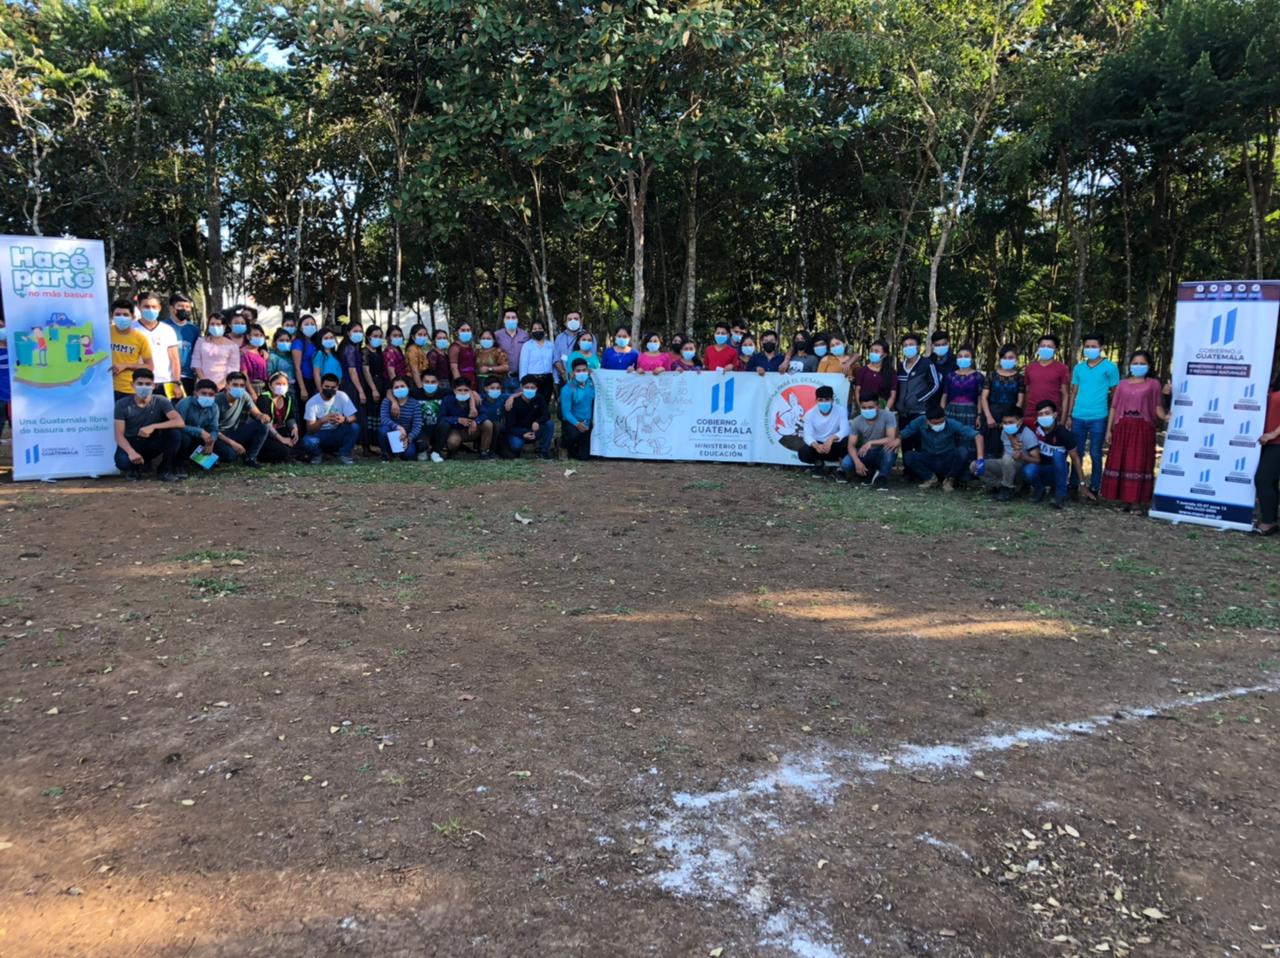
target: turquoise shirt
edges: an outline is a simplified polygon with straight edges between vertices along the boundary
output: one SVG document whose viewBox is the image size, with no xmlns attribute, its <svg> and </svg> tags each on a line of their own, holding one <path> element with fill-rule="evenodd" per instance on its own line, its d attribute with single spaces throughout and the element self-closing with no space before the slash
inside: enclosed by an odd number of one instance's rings
<svg viewBox="0 0 1280 958">
<path fill-rule="evenodd" d="M 1102 359 L 1092 368 L 1087 361 L 1077 362 L 1072 375 L 1072 385 L 1078 388 L 1072 412 L 1072 418 L 1082 420 L 1102 420 L 1108 417 L 1110 391 L 1118 385 L 1120 377 L 1118 367 L 1109 359 Z"/>
</svg>

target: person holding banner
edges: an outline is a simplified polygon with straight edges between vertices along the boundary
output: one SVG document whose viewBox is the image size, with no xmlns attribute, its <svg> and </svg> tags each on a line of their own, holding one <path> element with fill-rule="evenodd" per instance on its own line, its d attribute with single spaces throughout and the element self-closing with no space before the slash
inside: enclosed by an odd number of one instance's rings
<svg viewBox="0 0 1280 958">
<path fill-rule="evenodd" d="M 135 371 L 145 371 L 151 374 L 153 364 L 151 342 L 145 335 L 134 328 L 133 304 L 127 299 L 118 299 L 111 305 L 112 327 L 109 334 L 112 357 L 113 388 L 117 402 L 134 394 L 132 376 Z M 37 326 L 32 333 L 39 331 Z"/>
<path fill-rule="evenodd" d="M 713 337 L 714 345 L 708 345 L 704 352 L 704 366 L 709 371 L 737 371 L 740 367 L 738 348 L 730 344 L 731 334 L 729 326 L 725 323 L 721 322 L 715 325 Z"/>
<path fill-rule="evenodd" d="M 615 332 L 612 345 L 605 349 L 601 362 L 602 368 L 621 371 L 635 371 L 639 355 L 637 350 L 631 346 L 629 327 L 619 326 Z"/>
<path fill-rule="evenodd" d="M 658 374 L 673 369 L 674 357 L 668 352 L 663 349 L 661 336 L 656 333 L 651 333 L 645 336 L 644 351 L 637 359 L 636 368 L 638 372 Z"/>
<path fill-rule="evenodd" d="M 131 480 L 141 480 L 143 469 L 156 459 L 162 461 L 158 478 L 164 482 L 176 482 L 175 466 L 184 422 L 168 398 L 154 395 L 154 373 L 148 368 L 136 368 L 131 373 L 130 394 L 117 400 L 114 411 L 116 445 L 115 466 Z"/>
<path fill-rule="evenodd" d="M 834 402 L 834 391 L 831 386 L 821 385 L 815 391 L 816 406 L 804 416 L 803 425 L 804 445 L 797 451 L 801 462 L 812 467 L 811 477 L 821 479 L 825 474 L 823 463 L 832 462 L 841 462 L 846 456 L 850 426 L 847 410 Z"/>
<path fill-rule="evenodd" d="M 1107 423 L 1105 442 L 1108 449 L 1101 487 L 1102 498 L 1122 502 L 1126 512 L 1147 507 L 1153 496 L 1155 480 L 1156 432 L 1158 423 L 1168 420 L 1169 415 L 1162 407 L 1161 385 L 1158 380 L 1149 377 L 1152 361 L 1149 353 L 1140 349 L 1129 357 L 1128 368 L 1129 376 L 1116 386 Z"/>
<path fill-rule="evenodd" d="M 1271 536 L 1280 533 L 1280 520 L 1277 515 L 1280 510 L 1280 369 L 1270 385 L 1265 417 L 1264 431 L 1258 438 L 1261 454 L 1255 477 L 1255 486 L 1259 503 L 1260 520 L 1251 531 L 1256 535 Z"/>
<path fill-rule="evenodd" d="M 783 368 L 784 356 L 779 350 L 779 335 L 776 330 L 763 330 L 760 335 L 761 349 L 750 356 L 746 357 L 745 370 L 749 372 L 753 371 L 762 376 L 767 373 L 778 372 Z"/>
</svg>

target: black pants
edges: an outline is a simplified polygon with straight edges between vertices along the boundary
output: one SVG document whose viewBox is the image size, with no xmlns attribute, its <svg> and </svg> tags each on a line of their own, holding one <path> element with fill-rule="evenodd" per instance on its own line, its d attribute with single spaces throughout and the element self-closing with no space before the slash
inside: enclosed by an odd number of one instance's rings
<svg viewBox="0 0 1280 958">
<path fill-rule="evenodd" d="M 806 445 L 799 450 L 799 457 L 802 463 L 809 465 L 816 465 L 821 462 L 839 462 L 847 453 L 847 442 L 843 440 L 838 440 L 832 443 L 832 448 L 825 453 L 820 453 L 810 445 Z"/>
<path fill-rule="evenodd" d="M 300 446 L 300 442 L 292 446 L 287 446 L 269 435 L 259 452 L 257 457 L 259 461 L 267 463 L 286 463 L 292 461 L 297 455 Z M 287 437 L 288 433 L 282 433 Z"/>
<path fill-rule="evenodd" d="M 912 421 L 921 417 L 921 413 L 900 413 L 897 415 L 898 425 L 899 436 Z M 904 454 L 909 451 L 919 451 L 921 444 L 921 438 L 918 434 L 902 440 L 902 444 L 901 448 Z"/>
<path fill-rule="evenodd" d="M 579 460 L 584 460 L 590 457 L 591 430 L 581 431 L 575 426 L 562 421 L 561 446 L 567 455 Z"/>
<path fill-rule="evenodd" d="M 1280 445 L 1268 444 L 1262 446 L 1260 460 L 1255 476 L 1255 486 L 1259 503 L 1261 523 L 1269 525 L 1277 523 L 1280 506 Z"/>
<path fill-rule="evenodd" d="M 221 461 L 231 463 L 238 461 L 239 457 L 224 440 L 231 439 L 245 448 L 245 459 L 256 461 L 268 436 L 267 426 L 255 419 L 249 418 L 240 423 L 235 429 L 220 433 L 215 448 Z"/>
<path fill-rule="evenodd" d="M 130 445 L 144 459 L 144 465 L 151 463 L 154 459 L 161 458 L 161 472 L 172 472 L 175 467 L 176 459 L 181 442 L 182 434 L 180 430 L 169 429 L 154 431 L 151 436 L 144 438 L 137 436 L 128 439 Z M 120 472 L 126 472 L 134 468 L 124 450 L 118 447 L 115 453 L 115 463 Z"/>
<path fill-rule="evenodd" d="M 549 409 L 553 401 L 554 385 L 554 377 L 550 374 L 543 374 L 539 375 L 535 374 L 533 377 L 536 381 L 536 386 L 538 391 L 538 395 L 548 404 Z"/>
</svg>

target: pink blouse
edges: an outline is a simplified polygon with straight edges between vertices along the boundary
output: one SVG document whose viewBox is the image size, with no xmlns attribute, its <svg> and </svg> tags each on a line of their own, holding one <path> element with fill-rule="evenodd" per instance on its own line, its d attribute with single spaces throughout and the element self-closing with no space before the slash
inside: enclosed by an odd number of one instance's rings
<svg viewBox="0 0 1280 958">
<path fill-rule="evenodd" d="M 265 382 L 267 378 L 267 360 L 253 348 L 249 347 L 241 350 L 240 359 L 240 369 L 244 372 L 251 382 Z"/>
<path fill-rule="evenodd" d="M 1160 420 L 1159 411 L 1161 402 L 1162 388 L 1158 380 L 1147 378 L 1140 382 L 1134 382 L 1126 378 L 1121 380 L 1114 392 L 1112 402 L 1116 421 L 1126 418 L 1140 418 L 1155 426 Z"/>
<path fill-rule="evenodd" d="M 676 358 L 668 352 L 662 351 L 655 353 L 645 351 L 640 353 L 637 362 L 638 371 L 651 372 L 658 369 L 669 372 L 673 367 Z"/>
<path fill-rule="evenodd" d="M 240 350 L 233 341 L 215 343 L 202 336 L 194 346 L 191 361 L 191 367 L 198 377 L 212 379 L 220 390 L 225 384 L 227 373 L 240 370 Z"/>
</svg>

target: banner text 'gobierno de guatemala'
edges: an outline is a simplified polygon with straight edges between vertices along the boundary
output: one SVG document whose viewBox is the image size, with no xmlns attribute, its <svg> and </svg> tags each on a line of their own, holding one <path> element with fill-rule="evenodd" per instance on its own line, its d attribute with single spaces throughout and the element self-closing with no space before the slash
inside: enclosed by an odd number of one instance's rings
<svg viewBox="0 0 1280 958">
<path fill-rule="evenodd" d="M 1261 453 L 1257 440 L 1262 432 L 1280 307 L 1280 281 L 1187 282 L 1180 285 L 1176 310 L 1171 417 L 1150 513 L 1152 517 L 1248 531 L 1252 524 L 1255 496 L 1254 477 Z"/>
<path fill-rule="evenodd" d="M 65 238 L 0 236 L 0 294 L 3 300 L 10 360 L 14 479 L 25 480 L 114 474 L 114 434 L 109 313 L 102 242 Z"/>
</svg>

